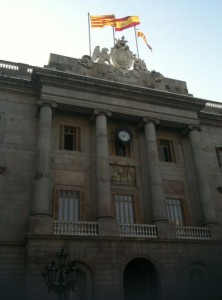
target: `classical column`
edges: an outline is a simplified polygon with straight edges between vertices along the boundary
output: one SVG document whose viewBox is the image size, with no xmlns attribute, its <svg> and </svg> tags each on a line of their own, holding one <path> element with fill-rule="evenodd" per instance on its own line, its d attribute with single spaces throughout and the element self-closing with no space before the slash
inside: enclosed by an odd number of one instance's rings
<svg viewBox="0 0 222 300">
<path fill-rule="evenodd" d="M 211 193 L 208 179 L 205 168 L 205 162 L 203 158 L 203 154 L 201 148 L 201 146 L 200 131 L 198 126 L 191 126 L 190 124 L 189 129 L 189 136 L 191 143 L 192 152 L 194 165 L 196 176 L 198 187 L 199 194 L 202 208 L 204 225 L 206 225 L 217 224 L 216 217 L 215 209 Z"/>
<path fill-rule="evenodd" d="M 147 118 L 143 119 L 144 124 L 145 136 L 147 156 L 150 184 L 152 203 L 152 210 L 153 222 L 155 223 L 168 222 L 166 207 L 163 188 L 161 175 L 159 163 L 158 150 L 157 146 L 155 126 L 156 120 L 150 120 Z"/>
<path fill-rule="evenodd" d="M 97 218 L 99 225 L 99 235 L 113 235 L 116 230 L 114 222 L 112 215 L 112 201 L 111 196 L 110 177 L 110 173 L 109 156 L 108 147 L 107 124 L 107 116 L 111 116 L 110 112 L 95 110 L 94 114 L 96 118 L 96 180 L 97 202 Z"/>
<path fill-rule="evenodd" d="M 52 196 L 51 195 L 51 155 L 52 149 L 51 145 L 52 141 L 52 109 L 56 107 L 56 104 L 47 102 L 39 101 L 40 108 L 39 111 L 38 137 L 37 144 L 36 170 L 35 176 L 34 189 L 32 210 L 31 217 L 31 231 L 37 231 L 40 229 L 35 227 L 41 226 L 42 221 L 46 219 L 40 217 L 49 217 L 51 214 L 51 206 L 50 201 Z"/>
</svg>

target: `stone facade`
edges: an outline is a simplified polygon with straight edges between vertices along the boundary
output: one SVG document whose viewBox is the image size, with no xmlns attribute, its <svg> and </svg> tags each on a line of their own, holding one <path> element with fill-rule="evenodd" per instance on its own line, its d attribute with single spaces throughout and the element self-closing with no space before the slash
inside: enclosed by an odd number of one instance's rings
<svg viewBox="0 0 222 300">
<path fill-rule="evenodd" d="M 41 273 L 46 265 L 56 258 L 56 254 L 63 247 L 69 254 L 69 261 L 75 262 L 78 267 L 77 278 L 78 290 L 70 293 L 68 299 L 95 300 L 191 299 L 220 300 L 222 296 L 221 284 L 222 270 L 222 117 L 221 104 L 196 98 L 189 94 L 185 82 L 165 78 L 158 72 L 129 71 L 131 73 L 116 72 L 114 66 L 88 61 L 88 57 L 77 59 L 51 54 L 49 64 L 43 68 L 0 61 L 0 294 L 3 299 L 45 300 L 56 299 L 57 295 L 53 292 L 49 293 Z M 117 135 L 120 130 L 131 136 L 129 142 L 121 141 Z"/>
</svg>

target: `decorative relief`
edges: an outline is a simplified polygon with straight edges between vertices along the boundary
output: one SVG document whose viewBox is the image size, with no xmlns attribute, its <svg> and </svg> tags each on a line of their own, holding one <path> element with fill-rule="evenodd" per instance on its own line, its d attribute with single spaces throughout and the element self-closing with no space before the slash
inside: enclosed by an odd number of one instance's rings
<svg viewBox="0 0 222 300">
<path fill-rule="evenodd" d="M 134 167 L 122 166 L 111 165 L 110 167 L 111 175 L 111 182 L 112 184 L 121 185 L 135 186 L 136 182 L 135 168 Z"/>
<path fill-rule="evenodd" d="M 139 58 L 137 58 L 135 54 L 134 55 L 127 44 L 128 40 L 127 42 L 123 35 L 121 39 L 115 39 L 115 45 L 111 49 L 110 54 L 108 48 L 102 48 L 100 51 L 100 46 L 96 46 L 93 52 L 92 59 L 89 55 L 85 55 L 78 61 L 81 65 L 89 69 L 93 67 L 94 62 L 102 64 L 108 64 L 112 66 L 110 72 L 125 77 L 132 77 L 139 78 L 138 72 L 143 72 L 150 73 L 147 68 L 145 62 Z"/>
</svg>

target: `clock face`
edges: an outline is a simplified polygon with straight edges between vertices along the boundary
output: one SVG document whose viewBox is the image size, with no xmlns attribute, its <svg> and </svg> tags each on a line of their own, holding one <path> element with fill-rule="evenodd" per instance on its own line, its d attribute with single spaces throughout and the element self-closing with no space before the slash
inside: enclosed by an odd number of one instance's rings
<svg viewBox="0 0 222 300">
<path fill-rule="evenodd" d="M 118 133 L 118 139 L 119 137 L 120 141 L 125 142 L 129 142 L 130 140 L 130 136 L 129 132 L 128 132 L 124 130 L 120 130 Z"/>
</svg>

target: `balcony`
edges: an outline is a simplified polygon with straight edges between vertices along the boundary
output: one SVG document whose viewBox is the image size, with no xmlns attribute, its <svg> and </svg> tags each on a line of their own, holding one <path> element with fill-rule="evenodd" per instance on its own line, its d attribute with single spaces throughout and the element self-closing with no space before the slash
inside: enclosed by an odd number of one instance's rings
<svg viewBox="0 0 222 300">
<path fill-rule="evenodd" d="M 206 227 L 183 227 L 177 226 L 176 228 L 175 226 L 176 233 L 176 237 L 179 239 L 187 239 L 204 240 L 208 240 L 211 238 L 210 233 L 210 229 Z"/>
<path fill-rule="evenodd" d="M 118 224 L 118 228 L 119 236 L 124 237 L 128 237 L 147 238 L 157 238 L 157 227 L 156 225 L 138 224 Z"/>
<path fill-rule="evenodd" d="M 54 221 L 54 229 L 53 233 L 56 235 L 84 236 L 98 236 L 98 222 L 68 222 Z M 118 236 L 122 237 L 143 238 L 158 238 L 158 233 L 156 225 L 142 224 L 118 224 Z M 210 229 L 206 227 L 189 227 L 175 226 L 176 238 L 179 239 L 207 240 L 211 240 Z"/>
<path fill-rule="evenodd" d="M 96 222 L 66 222 L 54 221 L 54 234 L 57 235 L 69 235 L 88 236 L 97 236 L 98 234 L 98 223 Z"/>
</svg>

